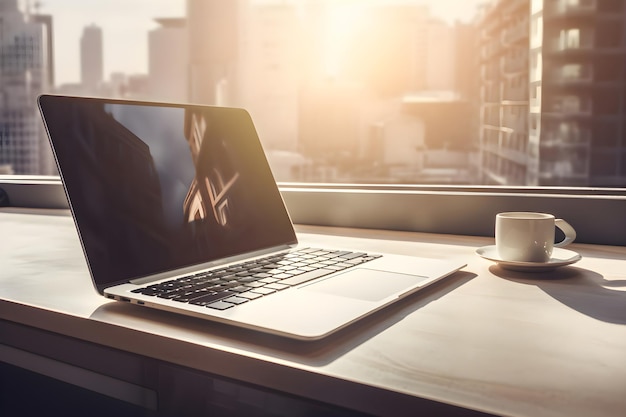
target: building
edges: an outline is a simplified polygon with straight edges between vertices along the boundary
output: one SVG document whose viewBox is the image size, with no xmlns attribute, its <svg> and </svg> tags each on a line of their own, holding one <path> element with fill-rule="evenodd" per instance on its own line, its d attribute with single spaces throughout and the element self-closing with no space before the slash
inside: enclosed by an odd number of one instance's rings
<svg viewBox="0 0 626 417">
<path fill-rule="evenodd" d="M 49 49 L 48 45 L 51 41 L 48 37 L 46 27 L 18 9 L 18 0 L 0 0 L 0 165 L 5 173 L 30 175 L 34 174 L 53 175 L 55 170 L 51 152 L 43 130 L 35 99 L 37 95 L 48 90 L 49 70 L 48 66 L 51 61 L 47 56 Z"/>
<path fill-rule="evenodd" d="M 243 5 L 242 0 L 223 1 L 219 0 L 187 0 L 189 70 L 189 101 L 210 104 L 231 105 L 237 100 L 238 94 L 236 78 L 240 44 L 240 10 Z"/>
<path fill-rule="evenodd" d="M 525 185 L 528 181 L 527 174 L 529 146 L 528 120 L 529 108 L 529 74 L 528 66 L 529 46 L 528 37 L 530 0 L 508 0 L 495 2 L 492 6 L 487 8 L 479 23 L 478 49 L 479 53 L 480 93 L 480 137 L 479 141 L 480 153 L 481 182 L 486 184 L 509 185 Z"/>
<path fill-rule="evenodd" d="M 620 0 L 567 0 L 549 1 L 531 2 L 531 103 L 529 144 L 531 148 L 528 180 L 530 184 L 572 186 L 622 187 L 626 185 L 626 47 L 626 3 Z"/>
<path fill-rule="evenodd" d="M 101 86 L 104 79 L 103 54 L 103 42 L 102 29 L 93 24 L 84 28 L 80 42 L 81 81 L 85 93 L 91 94 L 95 94 Z"/>
<path fill-rule="evenodd" d="M 477 63 L 479 59 L 476 52 L 477 37 L 477 29 L 475 25 L 471 23 L 463 23 L 457 22 L 454 28 L 455 40 L 454 49 L 455 75 L 454 90 L 460 98 L 475 102 L 476 97 L 478 97 L 478 91 L 479 83 L 477 82 L 479 77 Z"/>
<path fill-rule="evenodd" d="M 161 101 L 187 102 L 189 89 L 188 82 L 188 35 L 186 19 L 182 18 L 159 18 L 154 20 L 161 26 L 149 32 L 148 37 L 148 55 L 149 89 L 151 98 Z"/>
<path fill-rule="evenodd" d="M 499 0 L 488 7 L 479 21 L 480 75 L 480 145 L 482 181 L 488 184 L 547 186 L 583 186 L 620 187 L 626 185 L 626 53 L 626 3 L 615 0 L 557 0 L 553 1 Z"/>
<path fill-rule="evenodd" d="M 237 104 L 244 107 L 250 111 L 263 144 L 268 150 L 293 151 L 297 149 L 298 125 L 299 88 L 301 82 L 303 46 L 303 33 L 301 29 L 298 6 L 293 2 L 277 2 L 250 3 L 240 9 L 240 18 L 242 22 L 240 36 L 237 83 L 239 92 Z"/>
<path fill-rule="evenodd" d="M 47 40 L 46 47 L 45 57 L 47 61 L 46 65 L 47 71 L 47 85 L 51 87 L 55 85 L 54 56 L 54 47 L 53 24 L 53 19 L 52 15 L 40 14 L 39 13 L 30 15 L 32 22 L 42 24 L 45 31 L 45 36 Z"/>
<path fill-rule="evenodd" d="M 431 18 L 426 26 L 427 45 L 424 60 L 416 56 L 415 60 L 422 63 L 425 68 L 425 82 L 421 89 L 435 91 L 455 91 L 457 87 L 456 82 L 456 76 L 459 69 L 456 60 L 456 44 L 458 40 L 456 36 L 456 28 L 439 19 Z"/>
</svg>

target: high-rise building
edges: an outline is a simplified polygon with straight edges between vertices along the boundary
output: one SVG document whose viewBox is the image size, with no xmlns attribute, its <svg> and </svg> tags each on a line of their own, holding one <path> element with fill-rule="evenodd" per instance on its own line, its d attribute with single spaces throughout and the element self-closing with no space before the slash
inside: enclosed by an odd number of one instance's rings
<svg viewBox="0 0 626 417">
<path fill-rule="evenodd" d="M 240 10 L 243 4 L 243 0 L 187 0 L 187 12 L 189 36 L 189 72 L 190 80 L 189 101 L 210 104 L 232 105 L 237 99 L 238 92 L 236 82 L 240 44 Z"/>
<path fill-rule="evenodd" d="M 161 25 L 148 33 L 148 57 L 149 87 L 150 97 L 162 101 L 168 101 L 187 102 L 189 89 L 188 82 L 188 33 L 186 19 L 182 18 L 159 18 L 154 20 Z"/>
<path fill-rule="evenodd" d="M 18 0 L 0 0 L 0 164 L 4 173 L 54 175 L 54 167 L 50 149 L 44 134 L 36 103 L 36 96 L 48 89 L 49 60 L 46 56 L 50 39 L 46 37 L 47 32 L 44 25 L 35 21 L 18 9 Z"/>
<path fill-rule="evenodd" d="M 456 74 L 458 69 L 456 59 L 456 31 L 454 27 L 439 19 L 431 18 L 426 25 L 426 33 L 427 41 L 425 55 L 421 58 L 414 54 L 416 62 L 422 62 L 425 69 L 425 81 L 422 88 L 426 90 L 437 91 L 454 91 L 456 88 Z M 459 63 L 462 68 L 464 63 Z"/>
<path fill-rule="evenodd" d="M 481 127 L 480 140 L 482 178 L 485 183 L 505 185 L 562 186 L 626 186 L 626 36 L 626 3 L 620 0 L 498 0 L 486 9 L 479 22 Z"/>
<path fill-rule="evenodd" d="M 81 83 L 85 92 L 92 94 L 96 93 L 101 86 L 104 78 L 103 55 L 103 40 L 102 29 L 94 24 L 84 27 L 80 42 Z"/>
<path fill-rule="evenodd" d="M 509 185 L 525 185 L 527 181 L 527 172 L 529 148 L 528 120 L 529 108 L 529 74 L 528 66 L 529 46 L 528 37 L 530 0 L 507 0 L 496 2 L 485 10 L 484 14 L 478 23 L 479 29 L 478 43 L 480 78 L 480 150 L 481 182 L 488 184 Z"/>
<path fill-rule="evenodd" d="M 545 0 L 531 2 L 531 50 L 530 69 L 531 77 L 530 138 L 532 170 L 528 170 L 529 183 L 543 185 L 579 185 L 609 187 L 626 187 L 626 36 L 626 3 L 621 0 Z"/>
<path fill-rule="evenodd" d="M 47 67 L 47 82 L 48 86 L 53 87 L 55 84 L 54 57 L 53 26 L 53 19 L 52 15 L 40 14 L 31 14 L 30 17 L 33 22 L 43 25 L 46 39 L 47 38 L 45 55 L 47 62 L 46 69 Z"/>
<path fill-rule="evenodd" d="M 273 150 L 295 150 L 298 133 L 298 108 L 299 90 L 303 65 L 303 40 L 297 5 L 292 2 L 277 2 L 266 3 L 249 3 L 247 7 L 240 9 L 242 28 L 240 37 L 238 77 L 239 93 L 237 104 L 248 108 L 253 117 L 263 143 L 266 148 Z"/>
<path fill-rule="evenodd" d="M 477 91 L 479 86 L 478 79 L 478 66 L 476 65 L 478 58 L 476 51 L 476 40 L 477 30 L 474 24 L 457 22 L 454 27 L 455 37 L 455 55 L 454 59 L 455 65 L 455 86 L 454 91 L 463 99 L 474 99 L 478 96 Z"/>
</svg>

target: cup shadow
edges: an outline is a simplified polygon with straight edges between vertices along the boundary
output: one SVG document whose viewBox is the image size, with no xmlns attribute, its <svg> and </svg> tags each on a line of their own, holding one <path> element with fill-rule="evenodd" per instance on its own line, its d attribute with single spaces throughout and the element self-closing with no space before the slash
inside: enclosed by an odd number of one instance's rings
<svg viewBox="0 0 626 417">
<path fill-rule="evenodd" d="M 606 280 L 603 275 L 590 270 L 572 266 L 561 267 L 549 272 L 530 273 L 507 270 L 493 264 L 489 271 L 501 278 L 527 285 L 534 285 L 559 302 L 579 312 L 595 319 L 610 323 L 626 325 L 626 280 Z"/>
</svg>

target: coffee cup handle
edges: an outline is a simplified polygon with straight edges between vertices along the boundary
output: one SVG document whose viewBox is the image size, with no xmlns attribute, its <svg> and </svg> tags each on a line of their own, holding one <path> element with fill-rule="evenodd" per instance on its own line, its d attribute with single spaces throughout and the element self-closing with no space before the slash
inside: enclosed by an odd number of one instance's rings
<svg viewBox="0 0 626 417">
<path fill-rule="evenodd" d="M 554 244 L 554 247 L 562 247 L 567 245 L 571 243 L 575 240 L 576 236 L 576 232 L 574 228 L 568 223 L 562 219 L 555 219 L 555 225 L 564 233 L 565 237 L 562 241 Z"/>
</svg>

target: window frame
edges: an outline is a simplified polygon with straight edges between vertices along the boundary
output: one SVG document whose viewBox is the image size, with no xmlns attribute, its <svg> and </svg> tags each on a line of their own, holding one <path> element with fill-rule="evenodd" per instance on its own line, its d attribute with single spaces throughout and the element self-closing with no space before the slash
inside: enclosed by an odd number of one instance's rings
<svg viewBox="0 0 626 417">
<path fill-rule="evenodd" d="M 626 189 L 617 188 L 547 187 L 455 186 L 364 184 L 279 183 L 281 193 L 294 223 L 299 224 L 374 229 L 379 229 L 493 237 L 495 213 L 506 211 L 535 211 L 548 212 L 565 219 L 574 226 L 578 234 L 576 241 L 581 243 L 626 246 Z M 8 194 L 10 206 L 33 208 L 69 209 L 61 181 L 58 177 L 26 176 L 0 176 L 0 187 Z"/>
<path fill-rule="evenodd" d="M 626 246 L 626 190 L 617 188 L 605 189 L 596 188 L 469 186 L 380 185 L 330 184 L 291 184 L 280 184 L 283 197 L 295 223 L 331 226 L 397 230 L 477 236 L 494 236 L 494 221 L 496 213 L 507 211 L 536 211 L 552 213 L 572 224 L 578 232 L 577 242 L 582 243 Z M 322 209 L 334 206 L 333 210 Z"/>
</svg>

